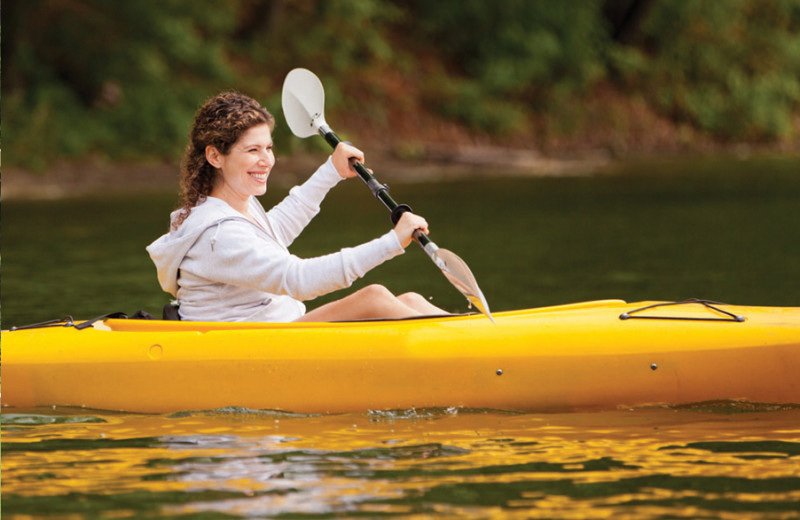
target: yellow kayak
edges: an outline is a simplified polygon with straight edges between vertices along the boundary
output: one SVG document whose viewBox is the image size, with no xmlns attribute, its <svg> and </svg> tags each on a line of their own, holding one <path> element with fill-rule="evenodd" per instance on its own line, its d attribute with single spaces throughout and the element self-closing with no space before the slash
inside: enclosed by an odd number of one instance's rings
<svg viewBox="0 0 800 520">
<path fill-rule="evenodd" d="M 602 410 L 662 404 L 674 405 L 717 400 L 745 400 L 761 403 L 800 403 L 800 308 L 734 306 L 700 301 L 627 303 L 618 299 L 525 310 L 495 313 L 495 324 L 479 314 L 390 321 L 290 324 L 177 322 L 156 320 L 104 319 L 84 328 L 73 322 L 2 332 L 2 406 L 15 407 L 57 405 L 151 413 L 212 409 L 230 406 L 308 413 L 334 413 L 450 406 L 539 412 Z"/>
</svg>

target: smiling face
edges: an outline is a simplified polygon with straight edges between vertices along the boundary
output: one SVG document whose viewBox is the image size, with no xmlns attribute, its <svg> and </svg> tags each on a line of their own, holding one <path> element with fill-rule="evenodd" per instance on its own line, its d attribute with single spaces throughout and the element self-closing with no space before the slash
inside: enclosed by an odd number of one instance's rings
<svg viewBox="0 0 800 520">
<path fill-rule="evenodd" d="M 217 169 L 217 174 L 214 186 L 210 194 L 225 201 L 235 209 L 241 212 L 246 212 L 249 197 L 263 195 L 266 191 L 267 178 L 275 162 L 271 132 L 269 124 L 260 124 L 249 129 L 233 144 L 227 154 L 222 154 L 214 146 L 208 146 L 206 150 L 206 157 L 209 163 Z"/>
</svg>

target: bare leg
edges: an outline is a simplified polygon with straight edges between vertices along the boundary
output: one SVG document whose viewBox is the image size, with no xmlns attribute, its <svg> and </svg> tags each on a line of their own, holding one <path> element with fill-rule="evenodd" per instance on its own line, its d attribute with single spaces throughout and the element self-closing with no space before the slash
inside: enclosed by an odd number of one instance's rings
<svg viewBox="0 0 800 520">
<path fill-rule="evenodd" d="M 300 322 L 323 322 L 345 320 L 385 318 L 399 318 L 412 317 L 427 314 L 440 314 L 445 312 L 428 303 L 419 295 L 408 297 L 409 293 L 396 297 L 387 289 L 380 285 L 374 284 L 363 288 L 339 300 L 328 303 L 310 311 L 295 321 Z M 431 308 L 422 306 L 418 300 Z M 436 309 L 432 312 L 427 312 L 431 309 Z"/>
<path fill-rule="evenodd" d="M 420 314 L 425 315 L 450 314 L 450 313 L 432 304 L 420 294 L 412 292 L 408 292 L 397 296 L 397 299 L 406 305 L 419 312 Z"/>
</svg>

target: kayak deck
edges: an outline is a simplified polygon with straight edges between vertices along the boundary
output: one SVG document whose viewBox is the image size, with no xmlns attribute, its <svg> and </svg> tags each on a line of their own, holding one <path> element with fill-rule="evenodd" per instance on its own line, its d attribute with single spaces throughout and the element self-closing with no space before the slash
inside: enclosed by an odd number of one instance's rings
<svg viewBox="0 0 800 520">
<path fill-rule="evenodd" d="M 795 381 L 800 368 L 800 308 L 710 305 L 695 301 L 677 303 L 604 301 L 495 313 L 495 325 L 480 314 L 407 320 L 328 323 L 211 323 L 108 319 L 84 330 L 62 326 L 3 332 L 3 406 L 63 405 L 155 413 L 237 406 L 307 413 L 336 413 L 372 410 L 457 406 L 543 412 L 611 409 L 660 403 L 678 404 L 725 399 L 740 399 L 770 403 L 800 403 L 800 387 Z"/>
</svg>

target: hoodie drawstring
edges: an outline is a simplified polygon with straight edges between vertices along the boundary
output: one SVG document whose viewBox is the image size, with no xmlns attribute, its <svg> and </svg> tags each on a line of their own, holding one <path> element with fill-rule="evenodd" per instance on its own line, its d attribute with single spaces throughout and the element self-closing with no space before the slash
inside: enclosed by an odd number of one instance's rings
<svg viewBox="0 0 800 520">
<path fill-rule="evenodd" d="M 217 226 L 216 231 L 214 235 L 211 239 L 210 241 L 211 247 L 212 252 L 214 252 L 214 248 L 216 241 L 216 239 L 220 229 L 222 221 L 218 222 L 217 221 Z"/>
</svg>

